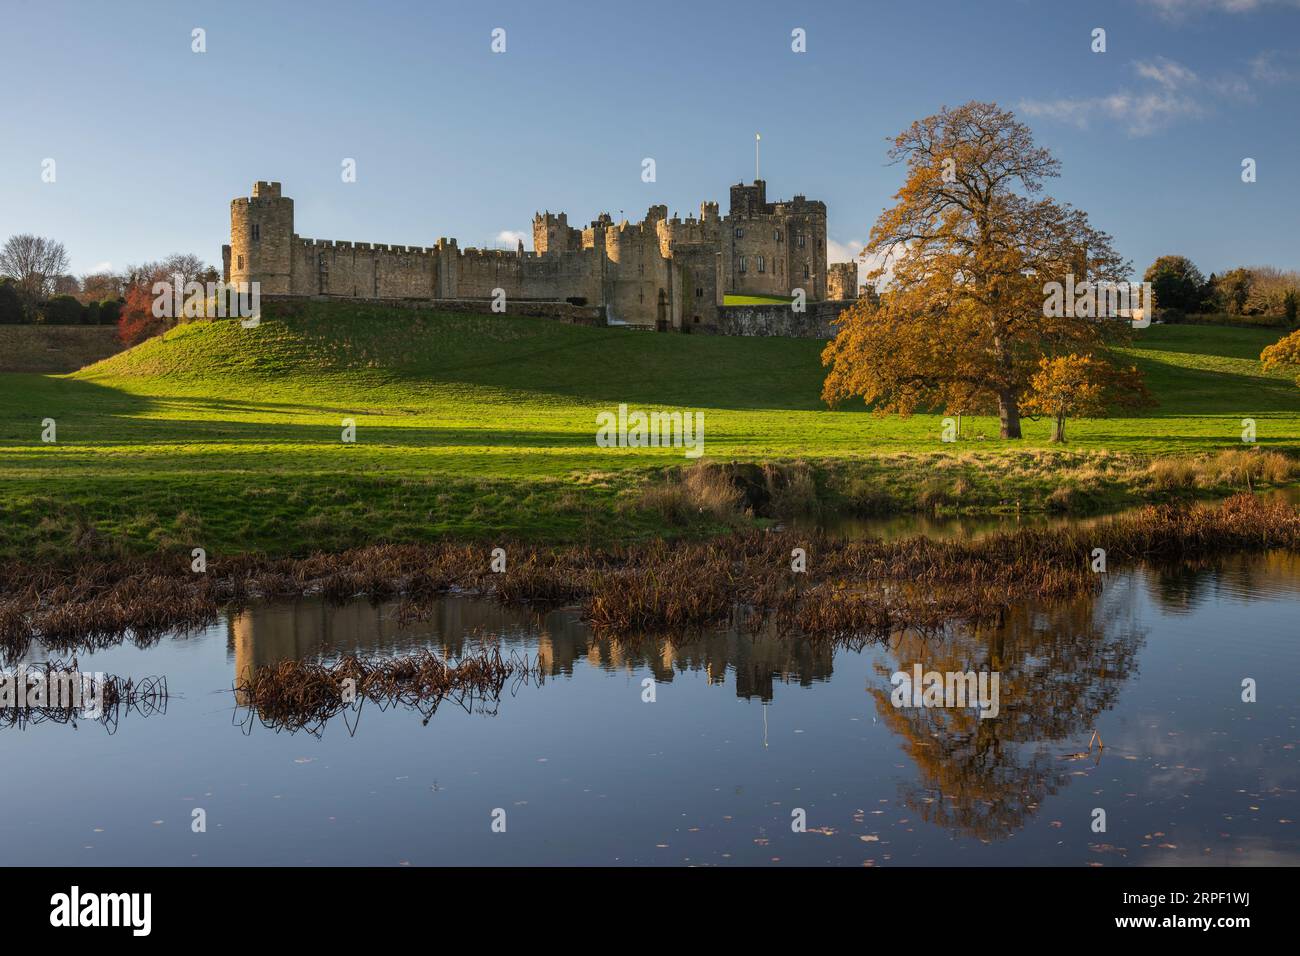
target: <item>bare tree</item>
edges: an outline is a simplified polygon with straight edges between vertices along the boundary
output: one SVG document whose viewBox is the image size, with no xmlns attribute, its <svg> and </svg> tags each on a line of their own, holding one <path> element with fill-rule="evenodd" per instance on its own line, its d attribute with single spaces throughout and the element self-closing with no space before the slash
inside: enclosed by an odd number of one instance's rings
<svg viewBox="0 0 1300 956">
<path fill-rule="evenodd" d="M 122 293 L 123 282 L 121 278 L 109 272 L 85 274 L 81 279 L 81 293 L 80 298 L 83 303 L 93 301 L 101 301 L 105 299 L 117 299 Z"/>
<path fill-rule="evenodd" d="M 21 234 L 10 237 L 0 251 L 0 275 L 7 276 L 14 280 L 20 291 L 29 302 L 35 302 L 51 292 L 56 278 L 68 272 L 69 258 L 62 243 L 49 239 L 28 234 Z"/>
<path fill-rule="evenodd" d="M 175 253 L 160 261 L 151 261 L 136 265 L 128 265 L 121 278 L 124 287 L 139 286 L 149 290 L 155 282 L 176 282 L 176 275 L 180 276 L 181 287 L 192 281 L 202 282 L 216 275 L 215 270 L 205 264 L 201 258 L 193 254 Z"/>
<path fill-rule="evenodd" d="M 203 281 L 203 276 L 210 270 L 201 258 L 193 254 L 182 254 L 178 253 L 168 256 L 161 264 L 168 276 L 180 275 L 182 287 L 192 281 Z"/>
</svg>

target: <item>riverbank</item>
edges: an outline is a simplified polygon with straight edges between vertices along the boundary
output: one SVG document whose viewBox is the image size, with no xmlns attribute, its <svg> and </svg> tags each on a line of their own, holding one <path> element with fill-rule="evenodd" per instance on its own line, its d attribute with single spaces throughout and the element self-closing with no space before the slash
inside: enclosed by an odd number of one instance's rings
<svg viewBox="0 0 1300 956">
<path fill-rule="evenodd" d="M 782 632 L 833 640 L 864 640 L 904 630 L 931 631 L 954 621 L 972 624 L 998 622 L 1017 601 L 1065 599 L 1098 590 L 1109 572 L 1154 560 L 1214 561 L 1233 553 L 1273 550 L 1300 551 L 1300 509 L 1280 501 L 1241 494 L 1217 506 L 1153 507 L 1079 528 L 1028 529 L 967 540 L 904 539 L 851 541 L 802 531 L 744 532 L 704 542 L 656 542 L 620 548 L 548 547 L 508 542 L 491 549 L 477 544 L 381 545 L 299 559 L 219 558 L 200 566 L 186 553 L 168 553 L 130 560 L 82 560 L 62 566 L 10 561 L 0 566 L 0 648 L 21 655 L 33 639 L 54 650 L 73 652 L 131 638 L 145 644 L 167 631 L 208 625 L 225 609 L 255 600 L 321 596 L 329 600 L 402 598 L 404 617 L 416 620 L 430 601 L 447 594 L 479 594 L 504 603 L 548 607 L 576 604 L 591 627 L 604 634 L 682 633 L 727 622 L 737 607 L 775 621 Z"/>
</svg>

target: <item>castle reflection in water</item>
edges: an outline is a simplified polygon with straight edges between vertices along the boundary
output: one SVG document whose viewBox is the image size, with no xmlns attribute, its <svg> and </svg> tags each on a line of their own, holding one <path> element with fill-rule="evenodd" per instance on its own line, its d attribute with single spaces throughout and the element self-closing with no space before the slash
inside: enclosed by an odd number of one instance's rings
<svg viewBox="0 0 1300 956">
<path fill-rule="evenodd" d="M 723 683 L 731 670 L 738 697 L 771 701 L 776 683 L 797 683 L 805 686 L 831 678 L 834 653 L 832 646 L 778 638 L 770 627 L 751 635 L 741 622 L 677 643 L 661 640 L 614 641 L 596 638 L 571 607 L 544 613 L 462 597 L 449 597 L 439 601 L 430 617 L 415 624 L 401 625 L 396 601 L 377 604 L 360 601 L 335 606 L 319 599 L 253 606 L 229 617 L 227 639 L 238 679 L 253 668 L 287 659 L 333 659 L 350 654 L 388 656 L 427 648 L 456 660 L 487 642 L 534 657 L 546 676 L 570 675 L 578 661 L 607 670 L 650 671 L 658 681 L 671 681 L 678 672 L 702 673 L 709 683 Z"/>
</svg>

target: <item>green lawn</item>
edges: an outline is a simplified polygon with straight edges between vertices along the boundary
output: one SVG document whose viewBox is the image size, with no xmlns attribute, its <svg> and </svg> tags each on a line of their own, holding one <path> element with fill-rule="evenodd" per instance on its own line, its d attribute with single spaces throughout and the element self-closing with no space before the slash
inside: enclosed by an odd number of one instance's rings
<svg viewBox="0 0 1300 956">
<path fill-rule="evenodd" d="M 1050 449 L 1048 422 L 1027 422 L 1024 442 L 1001 442 L 993 418 L 965 419 L 963 442 L 941 445 L 939 415 L 881 419 L 858 405 L 831 413 L 820 402 L 820 341 L 675 335 L 570 326 L 539 319 L 454 315 L 332 303 L 267 307 L 260 328 L 245 329 L 235 322 L 194 323 L 67 377 L 0 373 L 0 555 L 34 556 L 96 539 L 123 541 L 135 548 L 204 546 L 212 553 L 249 549 L 284 552 L 343 547 L 380 539 L 517 536 L 544 539 L 643 537 L 671 530 L 655 511 L 638 506 L 640 486 L 667 466 L 687 463 L 678 449 L 602 449 L 595 445 L 596 414 L 624 402 L 633 408 L 703 410 L 708 460 L 804 460 L 858 488 L 880 486 L 901 500 L 916 483 L 964 480 L 977 506 L 1017 501 L 1034 508 L 1070 471 L 1105 476 L 1146 457 L 1240 448 L 1241 418 L 1255 418 L 1261 447 L 1300 448 L 1300 389 L 1289 377 L 1262 375 L 1256 357 L 1280 331 L 1203 326 L 1155 327 L 1138 333 L 1131 353 L 1162 405 L 1141 417 L 1072 422 L 1067 451 Z M 57 444 L 40 442 L 44 418 L 57 420 Z M 343 418 L 356 419 L 357 443 L 340 442 Z"/>
<path fill-rule="evenodd" d="M 791 297 L 756 295 L 729 294 L 724 294 L 724 305 L 767 305 L 772 304 L 783 305 L 793 301 Z"/>
</svg>

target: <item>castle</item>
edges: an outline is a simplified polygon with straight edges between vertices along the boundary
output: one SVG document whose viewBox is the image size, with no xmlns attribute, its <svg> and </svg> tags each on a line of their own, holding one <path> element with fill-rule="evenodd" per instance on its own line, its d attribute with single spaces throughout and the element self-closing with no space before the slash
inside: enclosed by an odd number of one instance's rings
<svg viewBox="0 0 1300 956">
<path fill-rule="evenodd" d="M 565 213 L 536 213 L 533 220 L 533 252 L 526 252 L 520 240 L 517 250 L 459 249 L 455 239 L 440 238 L 432 248 L 302 238 L 294 232 L 293 199 L 283 196 L 279 182 L 255 182 L 251 196 L 231 200 L 231 243 L 221 249 L 225 282 L 259 282 L 262 295 L 297 295 L 400 299 L 485 300 L 503 293 L 509 301 L 561 302 L 601 308 L 607 323 L 680 331 L 715 328 L 727 295 L 785 297 L 802 288 L 807 302 L 853 299 L 857 295 L 856 263 L 827 264 L 825 203 L 797 195 L 790 201 L 768 202 L 764 180 L 731 186 L 729 214 L 721 216 L 716 202 L 701 203 L 699 217 L 669 218 L 666 205 L 651 206 L 641 223 L 617 222 L 604 213 L 583 229 L 570 226 Z"/>
</svg>

